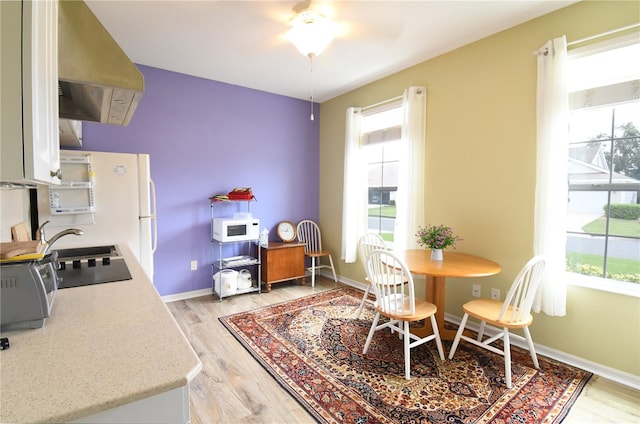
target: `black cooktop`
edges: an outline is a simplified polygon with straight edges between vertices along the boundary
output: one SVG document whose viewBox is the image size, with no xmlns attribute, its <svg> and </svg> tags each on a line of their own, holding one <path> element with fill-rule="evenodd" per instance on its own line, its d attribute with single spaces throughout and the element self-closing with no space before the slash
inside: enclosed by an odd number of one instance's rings
<svg viewBox="0 0 640 424">
<path fill-rule="evenodd" d="M 58 269 L 57 273 L 61 280 L 58 285 L 58 289 L 84 286 L 118 281 L 131 280 L 132 278 L 124 259 L 125 258 L 114 258 L 104 261 L 100 259 L 89 261 L 67 262 Z"/>
</svg>

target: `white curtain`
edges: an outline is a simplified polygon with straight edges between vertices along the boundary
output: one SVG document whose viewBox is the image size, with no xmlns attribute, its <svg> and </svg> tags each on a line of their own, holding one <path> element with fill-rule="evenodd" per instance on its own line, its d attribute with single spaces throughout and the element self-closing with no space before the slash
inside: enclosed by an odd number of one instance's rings
<svg viewBox="0 0 640 424">
<path fill-rule="evenodd" d="M 425 216 L 424 212 L 425 198 L 424 191 L 425 165 L 426 87 L 409 87 L 403 93 L 403 102 L 404 118 L 402 128 L 402 147 L 398 177 L 398 188 L 396 200 L 396 225 L 394 237 L 394 246 L 398 249 L 418 248 L 415 235 L 419 225 L 425 225 Z"/>
<path fill-rule="evenodd" d="M 566 40 L 564 36 L 547 42 L 537 53 L 537 143 L 534 236 L 534 254 L 544 256 L 546 263 L 546 271 L 534 302 L 533 310 L 552 316 L 564 316 L 566 312 L 566 279 L 565 274 L 566 252 L 566 225 L 568 190 L 567 174 L 568 158 L 568 96 L 565 77 L 567 57 Z"/>
<path fill-rule="evenodd" d="M 366 229 L 367 209 L 367 181 L 366 166 L 359 151 L 360 147 L 361 120 L 362 116 L 361 108 L 349 107 L 346 112 L 345 156 L 344 165 L 344 174 L 342 228 L 342 238 L 341 259 L 348 263 L 354 263 L 357 259 L 357 245 L 360 234 Z"/>
</svg>

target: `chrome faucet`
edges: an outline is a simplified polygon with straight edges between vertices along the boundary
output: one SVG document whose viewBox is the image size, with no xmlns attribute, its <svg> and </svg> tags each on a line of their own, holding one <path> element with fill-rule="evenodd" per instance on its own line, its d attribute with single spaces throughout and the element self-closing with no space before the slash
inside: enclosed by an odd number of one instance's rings
<svg viewBox="0 0 640 424">
<path fill-rule="evenodd" d="M 44 228 L 45 225 L 51 221 L 46 221 L 39 227 L 35 236 L 39 238 L 41 243 L 45 246 L 43 254 L 47 254 L 52 245 L 60 238 L 67 235 L 82 235 L 84 230 L 78 229 L 70 228 L 59 232 L 54 235 L 48 240 L 46 240 Z"/>
</svg>

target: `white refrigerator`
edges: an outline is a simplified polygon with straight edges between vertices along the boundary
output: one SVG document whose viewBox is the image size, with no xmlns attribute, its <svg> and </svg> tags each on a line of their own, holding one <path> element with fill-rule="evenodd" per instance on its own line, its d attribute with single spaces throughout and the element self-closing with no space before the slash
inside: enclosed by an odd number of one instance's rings
<svg viewBox="0 0 640 424">
<path fill-rule="evenodd" d="M 84 234 L 79 236 L 69 235 L 61 238 L 53 244 L 53 249 L 126 243 L 133 251 L 149 278 L 153 281 L 154 266 L 153 256 L 157 246 L 157 228 L 155 187 L 150 176 L 150 158 L 148 154 L 139 154 L 61 150 L 62 185 L 58 187 L 39 186 L 38 191 L 38 215 L 40 225 L 46 221 L 50 221 L 45 227 L 45 235 L 49 237 L 66 228 L 77 228 L 83 230 Z"/>
</svg>

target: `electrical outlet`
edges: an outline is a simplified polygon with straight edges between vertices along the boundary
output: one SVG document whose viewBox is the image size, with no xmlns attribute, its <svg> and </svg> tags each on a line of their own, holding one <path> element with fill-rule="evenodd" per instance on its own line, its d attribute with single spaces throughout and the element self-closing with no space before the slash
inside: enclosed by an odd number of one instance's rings
<svg viewBox="0 0 640 424">
<path fill-rule="evenodd" d="M 481 286 L 478 284 L 473 284 L 472 289 L 472 296 L 475 297 L 480 297 L 481 295 Z"/>
<path fill-rule="evenodd" d="M 193 271 L 197 270 L 197 260 L 192 260 L 190 264 L 191 268 L 191 271 Z"/>
<path fill-rule="evenodd" d="M 491 298 L 495 300 L 500 300 L 500 289 L 492 288 L 491 291 Z"/>
</svg>

